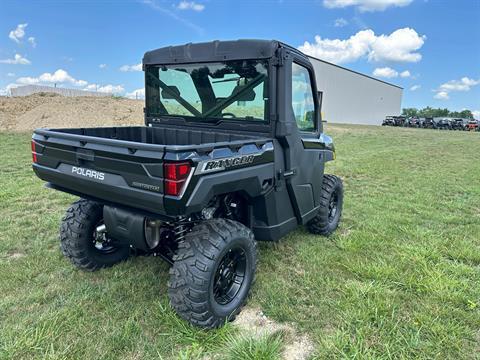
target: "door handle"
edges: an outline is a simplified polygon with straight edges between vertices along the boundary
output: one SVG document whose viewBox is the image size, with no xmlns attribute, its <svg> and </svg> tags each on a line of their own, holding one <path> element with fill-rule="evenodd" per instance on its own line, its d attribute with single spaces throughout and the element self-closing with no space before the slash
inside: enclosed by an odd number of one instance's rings
<svg viewBox="0 0 480 360">
<path fill-rule="evenodd" d="M 284 172 L 284 178 L 292 177 L 292 176 L 296 175 L 296 171 L 297 170 L 293 169 L 292 170 Z"/>
</svg>

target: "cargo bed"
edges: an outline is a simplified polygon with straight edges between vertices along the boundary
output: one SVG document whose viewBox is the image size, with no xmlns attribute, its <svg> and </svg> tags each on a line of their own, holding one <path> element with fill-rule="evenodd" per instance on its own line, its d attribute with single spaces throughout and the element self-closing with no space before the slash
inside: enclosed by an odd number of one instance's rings
<svg viewBox="0 0 480 360">
<path fill-rule="evenodd" d="M 165 208 L 165 198 L 180 200 L 183 193 L 176 197 L 164 195 L 164 161 L 190 161 L 194 167 L 200 161 L 214 157 L 240 156 L 245 151 L 261 151 L 263 145 L 273 140 L 267 138 L 248 134 L 230 133 L 223 131 L 185 128 L 136 126 L 131 127 L 80 128 L 66 129 L 35 129 L 32 141 L 32 150 L 34 154 L 34 170 L 41 179 L 49 182 L 48 186 L 85 197 L 89 197 L 107 203 L 143 210 L 150 213 L 173 216 Z"/>
</svg>

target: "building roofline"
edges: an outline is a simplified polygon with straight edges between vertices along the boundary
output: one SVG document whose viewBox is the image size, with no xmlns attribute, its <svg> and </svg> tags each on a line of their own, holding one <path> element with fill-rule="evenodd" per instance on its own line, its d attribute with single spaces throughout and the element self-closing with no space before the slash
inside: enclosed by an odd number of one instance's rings
<svg viewBox="0 0 480 360">
<path fill-rule="evenodd" d="M 385 84 L 391 86 L 404 90 L 404 88 L 400 86 L 379 79 L 359 72 L 327 61 L 305 54 L 308 58 L 316 60 L 326 64 L 334 66 L 343 70 L 345 70 L 356 74 L 365 77 Z"/>
</svg>

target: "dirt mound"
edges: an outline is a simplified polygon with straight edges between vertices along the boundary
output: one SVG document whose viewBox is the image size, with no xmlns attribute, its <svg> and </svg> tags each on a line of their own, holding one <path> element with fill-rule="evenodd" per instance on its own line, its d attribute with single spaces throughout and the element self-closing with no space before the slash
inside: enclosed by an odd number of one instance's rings
<svg viewBox="0 0 480 360">
<path fill-rule="evenodd" d="M 30 131 L 36 128 L 43 127 L 55 128 L 60 127 L 86 127 L 120 125 L 143 125 L 143 101 L 110 97 L 64 97 L 58 94 L 40 93 L 24 97 L 0 97 L 0 130 L 19 131 Z"/>
</svg>

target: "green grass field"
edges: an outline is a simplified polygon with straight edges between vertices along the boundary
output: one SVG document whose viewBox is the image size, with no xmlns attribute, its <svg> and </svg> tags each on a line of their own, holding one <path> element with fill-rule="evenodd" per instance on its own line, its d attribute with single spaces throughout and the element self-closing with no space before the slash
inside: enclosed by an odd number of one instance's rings
<svg viewBox="0 0 480 360">
<path fill-rule="evenodd" d="M 315 345 L 314 358 L 379 358 L 472 359 L 480 357 L 480 133 L 474 133 L 357 126 L 332 126 L 327 132 L 333 136 L 337 147 L 337 160 L 327 166 L 327 171 L 342 176 L 345 186 L 344 219 L 337 233 L 329 238 L 315 237 L 300 228 L 276 244 L 261 244 L 258 274 L 249 306 L 261 308 L 268 317 L 278 322 L 292 324 L 299 333 L 308 335 Z M 45 189 L 31 171 L 30 134 L 0 133 L 0 359 L 44 358 L 59 359 L 133 359 L 154 358 L 277 359 L 287 341 L 282 333 L 265 338 L 249 337 L 230 324 L 216 331 L 201 331 L 178 319 L 169 307 L 166 290 L 169 267 L 157 258 L 134 258 L 113 268 L 94 273 L 79 272 L 60 255 L 57 235 L 61 216 L 75 197 Z"/>
</svg>

